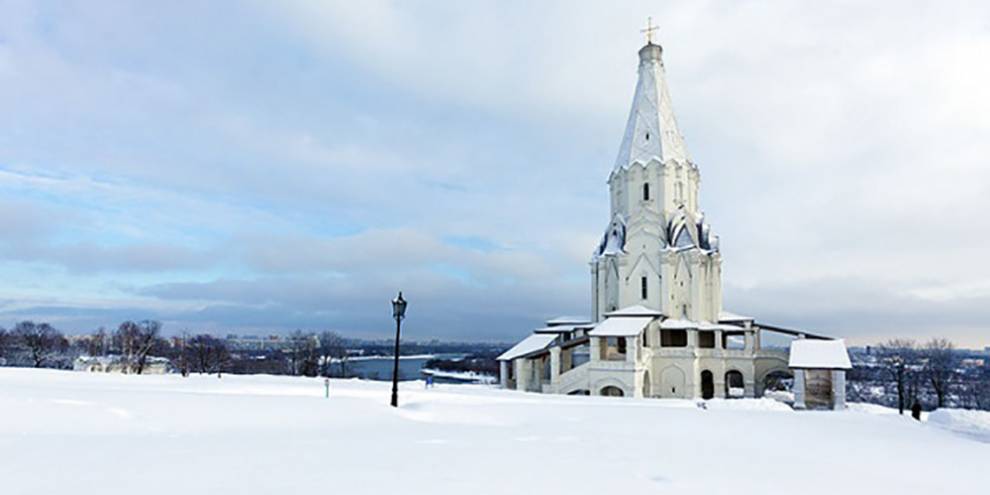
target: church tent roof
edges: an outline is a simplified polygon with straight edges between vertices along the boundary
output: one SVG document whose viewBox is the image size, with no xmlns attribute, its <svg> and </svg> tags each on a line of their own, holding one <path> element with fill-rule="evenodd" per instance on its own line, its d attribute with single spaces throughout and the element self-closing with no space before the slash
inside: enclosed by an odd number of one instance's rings
<svg viewBox="0 0 990 495">
<path fill-rule="evenodd" d="M 789 364 L 790 368 L 815 369 L 848 369 L 852 367 L 845 344 L 843 339 L 829 340 L 799 339 L 791 342 Z"/>
<path fill-rule="evenodd" d="M 634 163 L 647 164 L 651 159 L 656 159 L 663 163 L 673 159 L 687 164 L 689 160 L 684 140 L 677 125 L 665 76 L 663 63 L 661 59 L 662 49 L 658 44 L 649 43 L 639 51 L 640 64 L 638 80 L 623 139 L 615 165 L 615 171 L 627 167 Z"/>
<path fill-rule="evenodd" d="M 515 359 L 522 356 L 546 349 L 556 340 L 557 334 L 533 334 L 524 339 L 508 350 L 496 358 L 496 360 L 502 361 Z"/>
<path fill-rule="evenodd" d="M 604 337 L 625 337 L 638 335 L 648 324 L 654 320 L 653 316 L 645 317 L 638 316 L 636 317 L 610 317 L 606 319 L 589 332 L 589 336 Z"/>
</svg>

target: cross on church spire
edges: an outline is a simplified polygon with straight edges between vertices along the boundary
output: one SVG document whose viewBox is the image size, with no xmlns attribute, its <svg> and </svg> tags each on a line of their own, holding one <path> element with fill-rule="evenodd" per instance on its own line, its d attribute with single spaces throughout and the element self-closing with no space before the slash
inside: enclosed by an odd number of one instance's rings
<svg viewBox="0 0 990 495">
<path fill-rule="evenodd" d="M 653 44 L 653 36 L 654 32 L 658 31 L 659 27 L 652 25 L 652 17 L 648 17 L 648 23 L 646 28 L 639 30 L 646 34 L 647 44 Z"/>
</svg>

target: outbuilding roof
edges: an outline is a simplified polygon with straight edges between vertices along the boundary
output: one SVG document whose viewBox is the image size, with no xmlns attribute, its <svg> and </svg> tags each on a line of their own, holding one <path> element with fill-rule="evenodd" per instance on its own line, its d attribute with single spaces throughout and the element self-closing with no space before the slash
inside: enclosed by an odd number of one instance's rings
<svg viewBox="0 0 990 495">
<path fill-rule="evenodd" d="M 558 336 L 555 334 L 532 334 L 518 343 L 495 359 L 502 361 L 514 359 L 535 352 L 543 350 L 549 347 Z"/>
<path fill-rule="evenodd" d="M 606 319 L 589 332 L 587 335 L 601 337 L 624 337 L 637 335 L 655 318 L 650 316 L 648 317 L 610 317 Z"/>
<path fill-rule="evenodd" d="M 789 364 L 790 368 L 815 369 L 848 369 L 852 367 L 845 344 L 843 339 L 830 340 L 808 339 L 798 339 L 791 342 Z"/>
</svg>

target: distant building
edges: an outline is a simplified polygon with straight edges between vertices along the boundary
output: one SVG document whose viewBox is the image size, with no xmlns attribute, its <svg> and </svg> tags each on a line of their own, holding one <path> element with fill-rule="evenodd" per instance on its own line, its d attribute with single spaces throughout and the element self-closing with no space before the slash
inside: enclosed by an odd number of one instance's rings
<svg viewBox="0 0 990 495">
<path fill-rule="evenodd" d="M 120 355 L 111 355 L 109 356 L 80 356 L 74 361 L 73 368 L 76 371 L 108 373 L 129 373 L 130 369 Z M 141 374 L 166 374 L 172 371 L 171 363 L 167 358 L 159 357 L 149 356 L 143 369 Z"/>
</svg>

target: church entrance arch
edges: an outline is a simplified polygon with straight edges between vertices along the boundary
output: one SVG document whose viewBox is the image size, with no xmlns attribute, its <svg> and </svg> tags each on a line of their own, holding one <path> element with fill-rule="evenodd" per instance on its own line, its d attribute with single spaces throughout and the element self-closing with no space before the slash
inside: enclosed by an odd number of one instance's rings
<svg viewBox="0 0 990 495">
<path fill-rule="evenodd" d="M 603 396 L 614 397 L 623 397 L 624 395 L 622 389 L 618 387 L 609 385 L 602 388 L 600 391 L 599 395 Z"/>
<path fill-rule="evenodd" d="M 701 388 L 702 398 L 706 400 L 714 398 L 714 386 L 713 375 L 710 370 L 703 370 L 701 373 Z"/>
</svg>

